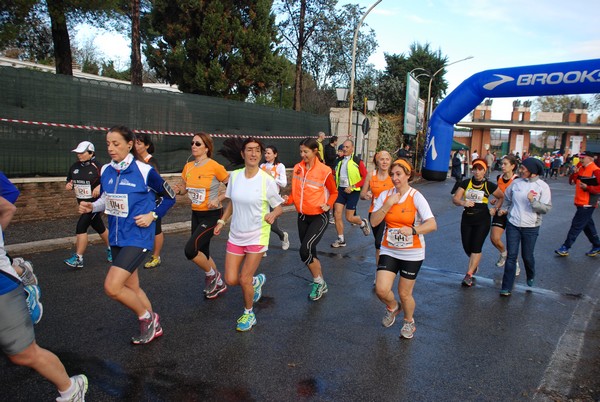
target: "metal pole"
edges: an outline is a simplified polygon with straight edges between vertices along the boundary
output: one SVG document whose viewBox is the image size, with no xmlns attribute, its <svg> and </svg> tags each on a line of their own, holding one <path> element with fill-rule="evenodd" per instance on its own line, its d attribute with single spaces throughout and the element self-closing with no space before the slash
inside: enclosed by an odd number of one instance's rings
<svg viewBox="0 0 600 402">
<path fill-rule="evenodd" d="M 347 139 L 350 139 L 351 135 L 352 123 L 352 116 L 354 84 L 355 77 L 356 51 L 357 42 L 358 34 L 360 28 L 363 22 L 366 17 L 374 7 L 378 5 L 382 0 L 378 0 L 372 5 L 369 8 L 363 15 L 360 20 L 355 30 L 354 34 L 352 52 L 352 60 L 350 80 L 349 105 L 348 131 L 347 135 Z"/>
</svg>

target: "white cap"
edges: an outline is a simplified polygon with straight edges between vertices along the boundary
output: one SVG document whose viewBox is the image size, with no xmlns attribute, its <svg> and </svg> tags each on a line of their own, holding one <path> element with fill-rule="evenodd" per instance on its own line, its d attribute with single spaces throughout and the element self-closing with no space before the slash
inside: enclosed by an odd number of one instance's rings
<svg viewBox="0 0 600 402">
<path fill-rule="evenodd" d="M 91 142 L 87 141 L 82 141 L 84 142 L 79 143 L 77 147 L 78 148 L 73 149 L 72 152 L 79 153 L 83 153 L 87 151 L 95 152 L 95 148 L 93 144 Z"/>
</svg>

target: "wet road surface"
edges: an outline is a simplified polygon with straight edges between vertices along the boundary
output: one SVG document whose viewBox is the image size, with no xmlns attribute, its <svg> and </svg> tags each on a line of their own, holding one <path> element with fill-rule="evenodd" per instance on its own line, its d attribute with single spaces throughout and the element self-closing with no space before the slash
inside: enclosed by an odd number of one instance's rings
<svg viewBox="0 0 600 402">
<path fill-rule="evenodd" d="M 598 318 L 595 308 L 600 290 L 599 259 L 584 256 L 590 245 L 582 233 L 567 258 L 556 257 L 553 252 L 563 241 L 575 210 L 572 204 L 573 188 L 562 182 L 551 182 L 554 208 L 544 220 L 536 248 L 538 274 L 533 289 L 525 285 L 524 269 L 511 298 L 499 298 L 502 269 L 496 268 L 497 252 L 487 240 L 480 270 L 474 288 L 460 287 L 468 261 L 460 242 L 460 208 L 453 206 L 449 194 L 452 182 L 418 184 L 437 218 L 438 231 L 426 236 L 426 258 L 415 287 L 417 332 L 412 340 L 400 339 L 401 314 L 394 326 L 385 329 L 380 323 L 385 311 L 373 292 L 374 252 L 372 236 L 364 237 L 359 228 L 346 225 L 347 248 L 334 249 L 329 246 L 336 238 L 332 224 L 318 247 L 329 291 L 319 302 L 309 302 L 310 275 L 299 259 L 295 213 L 285 213 L 279 225 L 290 234 L 291 248 L 283 252 L 275 235 L 259 270 L 267 276 L 262 300 L 254 306 L 258 323 L 250 333 L 237 333 L 234 326 L 243 309 L 240 288 L 232 288 L 215 300 L 203 299 L 204 275 L 182 255 L 188 233 L 167 235 L 160 268 L 140 271 L 141 283 L 160 316 L 165 335 L 146 346 L 132 346 L 128 340 L 139 331 L 134 314 L 103 294 L 102 284 L 108 265 L 101 245 L 89 246 L 83 270 L 75 271 L 61 262 L 71 251 L 65 249 L 25 255 L 32 260 L 41 285 L 45 316 L 35 330 L 38 343 L 58 354 L 70 374 L 85 373 L 90 382 L 88 401 L 293 401 L 504 400 L 559 399 L 573 393 L 582 374 L 579 365 L 589 321 Z M 53 386 L 31 370 L 13 366 L 5 359 L 0 359 L 0 389 L 8 401 L 52 400 L 57 396 Z M 210 249 L 220 271 L 223 267 L 226 235 L 214 239 Z M 359 213 L 367 211 L 365 201 L 359 203 Z"/>
</svg>

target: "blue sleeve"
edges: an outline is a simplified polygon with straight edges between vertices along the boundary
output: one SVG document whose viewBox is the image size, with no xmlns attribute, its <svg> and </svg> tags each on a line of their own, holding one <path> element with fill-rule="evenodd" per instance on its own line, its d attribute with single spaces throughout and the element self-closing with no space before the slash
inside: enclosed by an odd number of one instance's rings
<svg viewBox="0 0 600 402">
<path fill-rule="evenodd" d="M 155 169 L 150 169 L 148 176 L 147 183 L 149 188 L 150 188 L 161 197 L 160 203 L 156 207 L 154 211 L 161 219 L 167 212 L 175 203 L 175 193 L 169 185 L 158 173 Z"/>
<path fill-rule="evenodd" d="M 3 172 L 0 171 L 0 195 L 14 205 L 20 194 L 20 192 L 14 184 L 5 176 Z"/>
</svg>

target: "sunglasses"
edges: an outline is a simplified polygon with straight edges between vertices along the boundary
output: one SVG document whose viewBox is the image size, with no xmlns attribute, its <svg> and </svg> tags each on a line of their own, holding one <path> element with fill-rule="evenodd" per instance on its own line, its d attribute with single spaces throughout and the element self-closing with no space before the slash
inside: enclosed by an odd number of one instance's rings
<svg viewBox="0 0 600 402">
<path fill-rule="evenodd" d="M 196 141 L 192 141 L 191 144 L 191 146 L 195 146 L 194 145 L 198 147 L 201 147 L 203 145 L 202 142 Z"/>
</svg>

